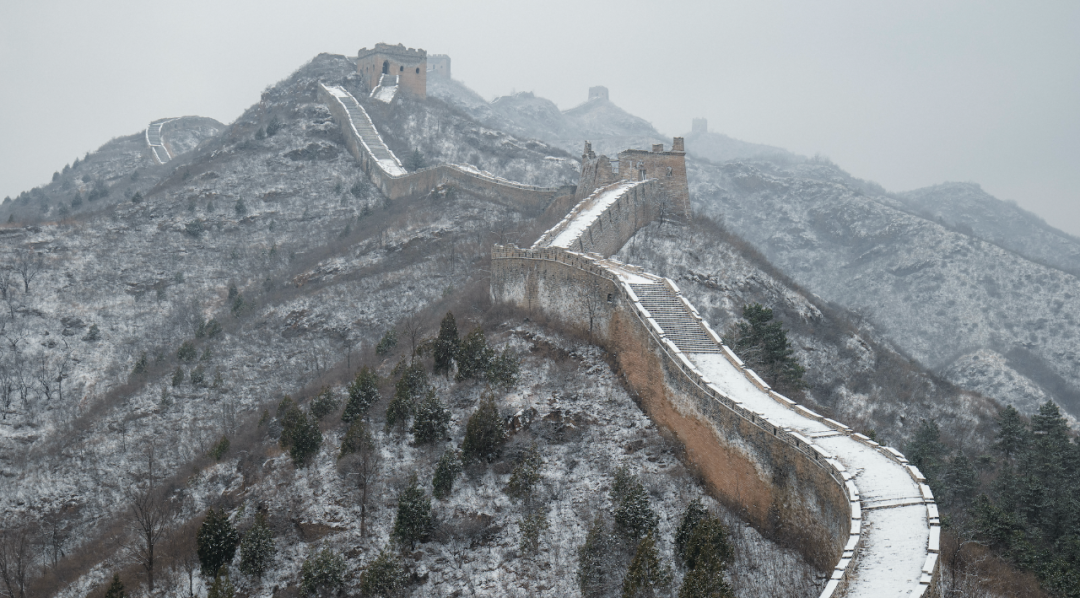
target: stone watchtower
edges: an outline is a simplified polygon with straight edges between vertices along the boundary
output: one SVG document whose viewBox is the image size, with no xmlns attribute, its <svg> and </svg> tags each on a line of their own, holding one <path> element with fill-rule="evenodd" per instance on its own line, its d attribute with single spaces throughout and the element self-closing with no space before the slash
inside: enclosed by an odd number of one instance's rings
<svg viewBox="0 0 1080 598">
<path fill-rule="evenodd" d="M 428 73 L 428 77 L 449 80 L 451 79 L 451 59 L 448 55 L 436 54 L 427 56 Z"/>
<path fill-rule="evenodd" d="M 422 98 L 426 97 L 427 53 L 422 49 L 405 48 L 402 44 L 392 45 L 378 42 L 373 49 L 361 49 L 358 54 L 357 63 L 357 73 L 363 75 L 365 84 L 369 93 L 379 84 L 384 74 L 395 78 L 390 80 L 400 88 Z M 447 74 L 449 70 L 449 61 L 447 60 Z"/>
<path fill-rule="evenodd" d="M 708 133 L 708 124 L 706 118 L 693 118 L 692 121 L 692 133 Z"/>
<path fill-rule="evenodd" d="M 607 156 L 595 154 L 590 143 L 586 140 L 582 157 L 582 168 L 576 195 L 578 200 L 588 196 L 596 189 L 620 180 L 631 181 L 657 179 L 667 213 L 689 218 L 691 212 L 685 162 L 684 138 L 674 137 L 671 151 L 664 151 L 663 144 L 652 144 L 652 151 L 631 149 L 620 152 L 617 161 L 612 162 Z"/>
</svg>

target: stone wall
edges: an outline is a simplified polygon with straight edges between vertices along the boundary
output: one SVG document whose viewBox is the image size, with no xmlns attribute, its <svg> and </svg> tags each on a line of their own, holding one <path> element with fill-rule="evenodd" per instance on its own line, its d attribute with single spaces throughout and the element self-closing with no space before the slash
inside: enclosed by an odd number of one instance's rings
<svg viewBox="0 0 1080 598">
<path fill-rule="evenodd" d="M 657 180 L 651 179 L 636 183 L 624 190 L 615 202 L 583 229 L 581 233 L 567 248 L 583 254 L 594 253 L 606 257 L 614 254 L 642 227 L 656 218 L 664 197 Z M 547 246 L 590 207 L 590 201 L 607 191 L 626 184 L 622 180 L 598 189 L 588 198 L 578 203 L 559 224 L 549 230 L 533 245 L 537 248 Z"/>
<path fill-rule="evenodd" d="M 597 156 L 593 151 L 590 143 L 586 141 L 582 159 L 582 173 L 579 179 L 577 198 L 585 198 L 596 189 L 618 180 L 630 181 L 656 179 L 661 187 L 663 200 L 660 205 L 660 213 L 689 219 L 691 213 L 685 163 L 684 138 L 674 137 L 671 151 L 664 151 L 662 143 L 654 145 L 651 151 L 628 149 L 618 154 L 618 160 L 613 162 L 606 156 Z"/>
<path fill-rule="evenodd" d="M 630 289 L 602 265 L 603 261 L 554 248 L 534 250 L 497 246 L 492 255 L 491 293 L 493 301 L 513 305 L 535 315 L 578 331 L 615 355 L 619 368 L 655 422 L 673 431 L 685 445 L 688 457 L 699 469 L 717 497 L 768 534 L 794 544 L 806 558 L 823 570 L 831 569 L 843 554 L 851 533 L 851 507 L 842 476 L 811 446 L 738 406 L 736 402 L 705 385 L 677 348 L 659 337 L 636 308 Z"/>
<path fill-rule="evenodd" d="M 492 253 L 491 293 L 493 301 L 516 306 L 542 321 L 553 322 L 577 331 L 614 355 L 619 369 L 654 421 L 675 433 L 686 448 L 687 457 L 698 469 L 717 497 L 768 535 L 795 546 L 811 563 L 824 570 L 833 569 L 820 598 L 848 597 L 850 587 L 857 584 L 860 557 L 888 566 L 891 559 L 925 558 L 921 578 L 895 587 L 896 595 L 920 598 L 932 595 L 939 570 L 940 528 L 936 505 L 921 473 L 893 449 L 887 448 L 772 391 L 728 349 L 708 326 L 704 326 L 727 360 L 762 392 L 804 418 L 826 425 L 834 436 L 844 436 L 886 457 L 900 474 L 918 483 L 926 507 L 929 540 L 919 554 L 894 555 L 889 544 L 867 548 L 862 541 L 862 496 L 845 466 L 810 439 L 774 424 L 707 381 L 690 359 L 668 340 L 623 277 L 664 284 L 677 293 L 675 284 L 634 267 L 557 248 L 524 249 L 496 245 Z M 863 488 L 873 496 L 875 488 Z M 687 304 L 696 319 L 701 317 Z"/>
<path fill-rule="evenodd" d="M 341 128 L 347 147 L 365 173 L 387 198 L 394 199 L 424 195 L 441 186 L 451 185 L 465 193 L 535 213 L 541 212 L 557 198 L 574 194 L 577 187 L 567 186 L 550 188 L 528 185 L 507 180 L 465 165 L 438 165 L 403 175 L 396 176 L 385 171 L 368 151 L 352 124 L 350 118 L 343 105 L 329 93 L 328 88 L 320 85 L 319 90 L 320 98 L 329 109 Z"/>
</svg>

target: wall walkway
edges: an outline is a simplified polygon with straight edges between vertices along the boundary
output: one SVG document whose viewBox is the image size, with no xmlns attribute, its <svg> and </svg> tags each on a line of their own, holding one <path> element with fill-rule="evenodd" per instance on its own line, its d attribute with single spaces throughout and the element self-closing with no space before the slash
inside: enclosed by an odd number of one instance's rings
<svg viewBox="0 0 1080 598">
<path fill-rule="evenodd" d="M 542 212 L 557 197 L 572 196 L 575 190 L 573 186 L 550 188 L 527 185 L 507 180 L 467 165 L 446 164 L 434 166 L 409 173 L 385 143 L 367 113 L 353 95 L 341 87 L 330 87 L 320 84 L 320 95 L 342 128 L 348 148 L 373 183 L 391 200 L 425 194 L 443 185 L 452 185 L 469 194 L 537 213 Z"/>
<path fill-rule="evenodd" d="M 896 450 L 887 448 L 776 393 L 726 346 L 679 291 L 675 283 L 602 256 L 613 252 L 651 218 L 627 218 L 632 211 L 648 216 L 649 198 L 643 193 L 642 210 L 628 209 L 633 190 L 644 183 L 617 182 L 595 190 L 528 250 L 498 245 L 493 251 L 491 292 L 496 301 L 509 303 L 582 329 L 612 352 L 654 419 L 674 430 L 687 445 L 688 454 L 724 500 L 744 512 L 761 528 L 795 539 L 804 553 L 815 565 L 833 568 L 821 597 L 906 597 L 927 595 L 937 573 L 940 532 L 937 508 L 924 476 Z M 590 246 L 605 249 L 594 253 L 570 250 Z M 595 237 L 604 235 L 606 225 L 607 243 L 595 243 Z"/>
<path fill-rule="evenodd" d="M 161 132 L 163 125 L 177 119 L 161 119 L 152 122 L 147 128 L 145 132 L 145 137 L 148 145 L 155 160 L 160 164 L 164 164 L 170 161 L 173 157 L 165 146 Z"/>
<path fill-rule="evenodd" d="M 641 227 L 664 212 L 665 188 L 655 178 L 642 181 L 617 181 L 595 190 L 529 249 L 496 245 L 492 253 L 491 295 L 495 301 L 512 304 L 585 331 L 597 343 L 612 352 L 631 386 L 641 397 L 653 420 L 677 432 L 694 462 L 722 500 L 745 514 L 758 528 L 793 542 L 814 565 L 832 570 L 821 597 L 926 597 L 937 575 L 940 528 L 936 504 L 922 474 L 898 452 L 877 443 L 776 393 L 726 346 L 671 281 L 608 258 Z M 370 178 L 389 199 L 426 194 L 449 183 L 470 194 L 540 212 L 557 197 L 572 196 L 576 188 L 544 188 L 518 184 L 463 165 L 440 165 L 408 174 L 384 143 L 364 109 L 345 89 L 320 85 L 320 93 L 342 128 L 348 147 Z"/>
</svg>

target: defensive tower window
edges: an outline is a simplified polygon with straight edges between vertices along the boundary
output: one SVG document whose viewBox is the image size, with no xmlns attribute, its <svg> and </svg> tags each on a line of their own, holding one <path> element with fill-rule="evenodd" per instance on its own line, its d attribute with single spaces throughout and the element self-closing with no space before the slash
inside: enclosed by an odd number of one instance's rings
<svg viewBox="0 0 1080 598">
<path fill-rule="evenodd" d="M 416 74 L 419 74 L 420 70 L 418 67 L 415 70 Z"/>
<path fill-rule="evenodd" d="M 399 72 L 403 72 L 404 68 L 405 67 L 401 66 L 399 68 Z"/>
<path fill-rule="evenodd" d="M 388 60 L 384 60 L 382 71 L 383 74 L 388 74 L 389 72 L 389 64 Z"/>
</svg>

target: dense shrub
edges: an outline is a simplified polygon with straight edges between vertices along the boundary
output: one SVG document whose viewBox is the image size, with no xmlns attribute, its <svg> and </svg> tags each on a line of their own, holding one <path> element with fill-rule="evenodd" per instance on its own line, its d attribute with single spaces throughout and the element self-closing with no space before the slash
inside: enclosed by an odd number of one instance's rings
<svg viewBox="0 0 1080 598">
<path fill-rule="evenodd" d="M 400 595 L 405 586 L 407 579 L 407 574 L 400 558 L 395 552 L 384 548 L 374 560 L 367 567 L 360 577 L 360 588 L 364 596 L 390 598 Z"/>
<path fill-rule="evenodd" d="M 397 336 L 395 330 L 392 329 L 387 331 L 377 344 L 375 349 L 377 355 L 384 356 L 394 349 L 397 343 Z"/>
<path fill-rule="evenodd" d="M 126 598 L 125 589 L 124 585 L 120 579 L 118 574 L 114 574 L 111 583 L 105 594 L 105 598 Z"/>
<path fill-rule="evenodd" d="M 670 569 L 660 561 L 652 531 L 638 543 L 636 552 L 628 568 L 624 579 L 622 597 L 627 598 L 648 597 L 665 594 L 672 581 L 672 574 Z"/>
<path fill-rule="evenodd" d="M 538 510 L 524 516 L 521 520 L 519 526 L 521 534 L 521 539 L 519 545 L 519 551 L 523 554 L 535 554 L 539 551 L 540 535 L 549 528 L 547 517 L 542 511 Z"/>
<path fill-rule="evenodd" d="M 177 355 L 178 359 L 183 362 L 191 362 L 195 360 L 197 356 L 197 350 L 193 342 L 189 341 L 184 341 L 178 350 Z"/>
<path fill-rule="evenodd" d="M 229 449 L 230 443 L 229 439 L 223 435 L 217 444 L 216 443 L 210 452 L 210 456 L 216 461 L 220 462 Z"/>
<path fill-rule="evenodd" d="M 305 595 L 314 595 L 334 593 L 342 587 L 344 582 L 345 564 L 344 559 L 327 547 L 305 560 L 301 567 L 301 588 Z"/>
<path fill-rule="evenodd" d="M 773 322 L 773 311 L 759 304 L 744 305 L 743 316 L 746 321 L 733 324 L 726 332 L 724 340 L 743 360 L 749 368 L 753 369 L 769 383 L 780 390 L 789 392 L 803 387 L 802 377 L 805 371 L 794 356 L 783 326 L 780 322 Z"/>
<path fill-rule="evenodd" d="M 597 515 L 588 529 L 585 541 L 577 550 L 578 566 L 576 573 L 576 580 L 583 597 L 592 598 L 609 595 L 617 582 L 612 566 L 611 557 L 616 548 L 607 524 L 601 515 Z"/>
</svg>

